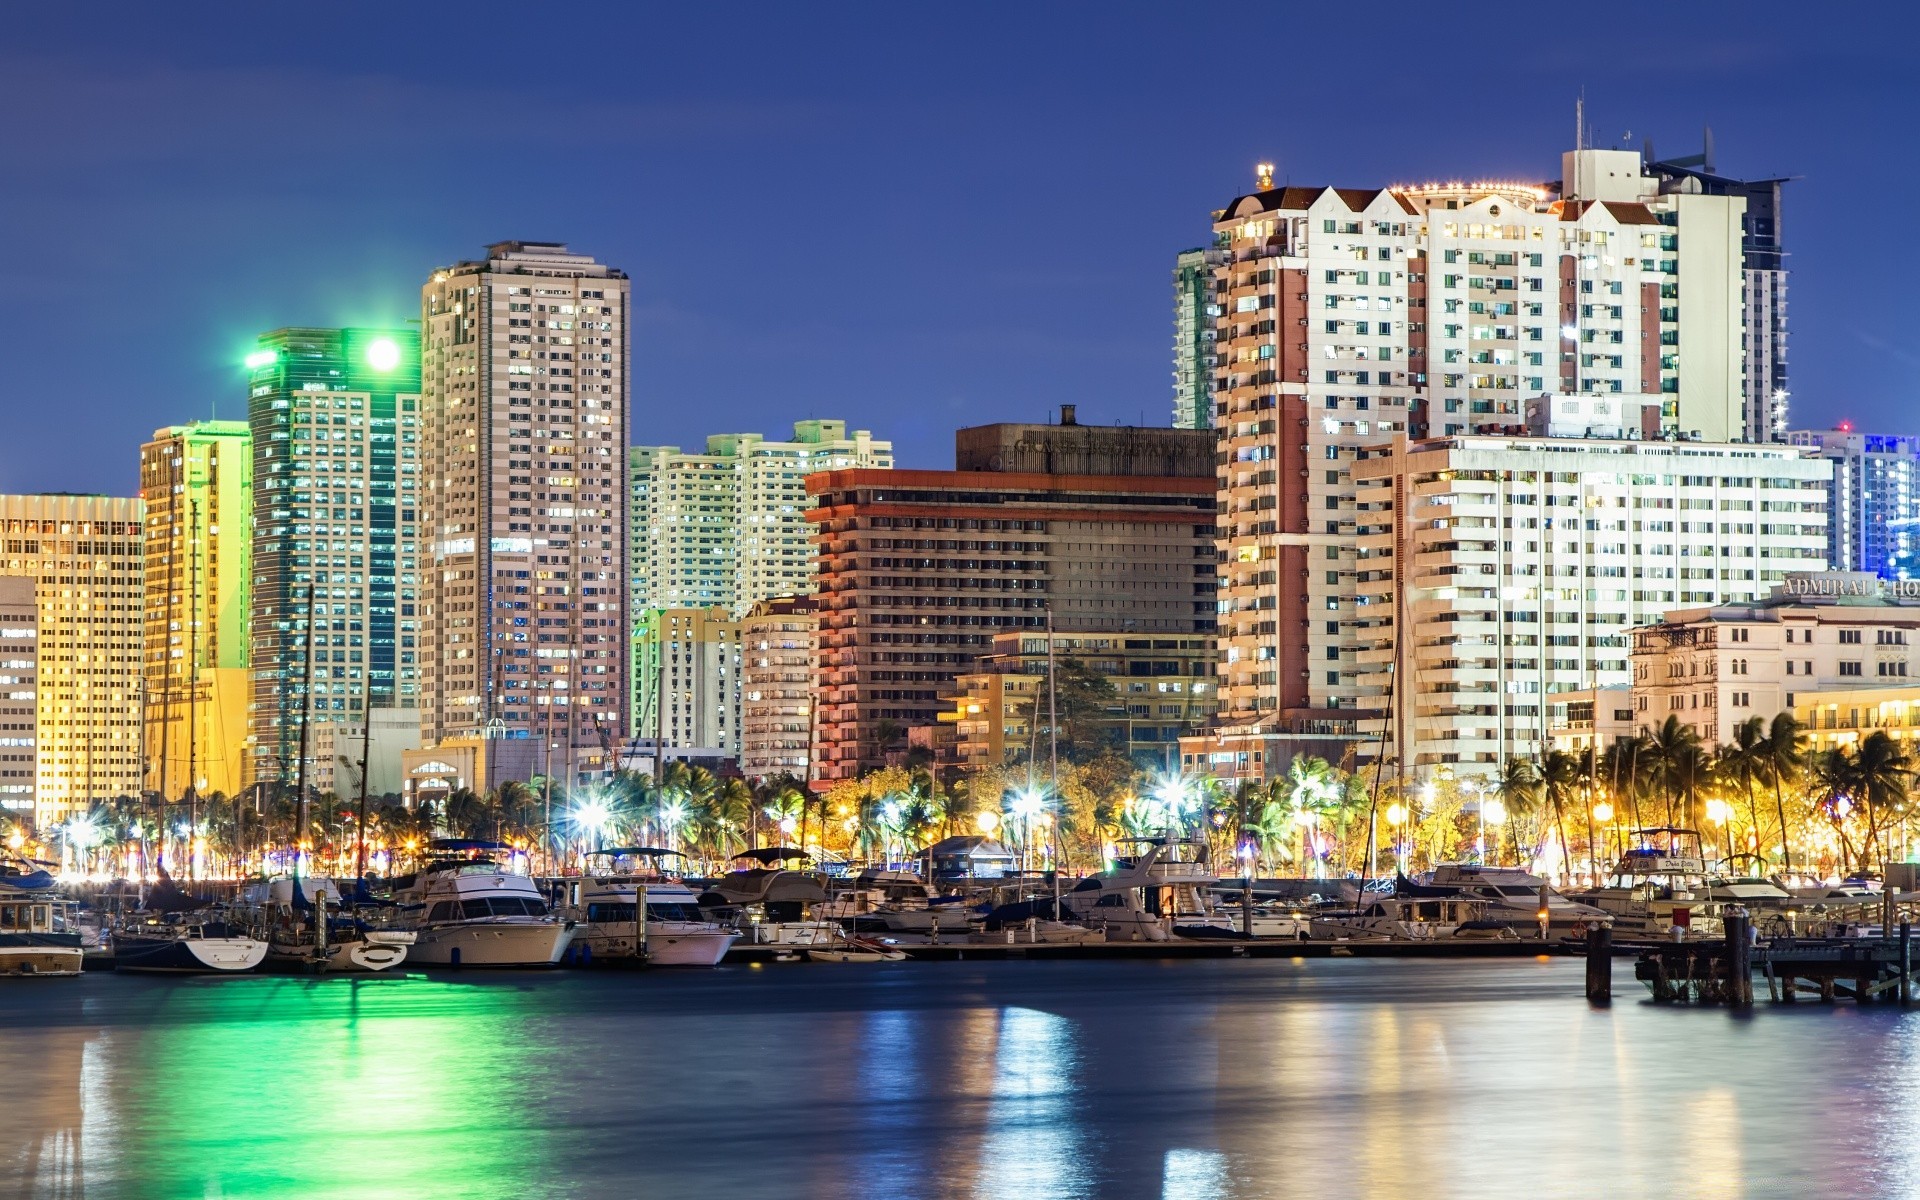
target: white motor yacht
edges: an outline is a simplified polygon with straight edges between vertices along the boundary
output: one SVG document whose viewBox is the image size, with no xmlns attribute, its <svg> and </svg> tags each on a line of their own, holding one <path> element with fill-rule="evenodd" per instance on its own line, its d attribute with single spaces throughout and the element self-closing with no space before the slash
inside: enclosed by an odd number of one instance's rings
<svg viewBox="0 0 1920 1200">
<path fill-rule="evenodd" d="M 575 922 L 553 915 L 532 879 L 507 871 L 487 854 L 509 848 L 496 843 L 462 840 L 434 842 L 434 852 L 463 856 L 438 859 L 412 875 L 393 880 L 393 897 L 412 921 L 416 939 L 409 958 L 425 966 L 507 967 L 551 967 L 561 962 L 575 934 Z"/>
<path fill-rule="evenodd" d="M 968 910 L 960 898 L 943 898 L 916 873 L 890 869 L 870 868 L 861 872 L 848 886 L 835 892 L 826 903 L 815 910 L 818 917 L 846 922 L 855 929 L 925 935 L 936 933 L 950 935 L 966 934 L 972 925 Z"/>
<path fill-rule="evenodd" d="M 1588 924 L 1607 919 L 1608 914 L 1596 906 L 1571 899 L 1555 890 L 1546 880 L 1520 868 L 1466 864 L 1437 864 L 1429 875 L 1418 882 L 1397 880 L 1395 894 L 1408 897 L 1449 896 L 1486 902 L 1485 918 L 1505 925 L 1522 934 L 1539 934 L 1541 909 L 1546 911 L 1548 937 L 1565 936 Z"/>
<path fill-rule="evenodd" d="M 1204 841 L 1158 837 L 1132 840 L 1135 853 L 1116 859 L 1114 869 L 1084 879 L 1061 897 L 1062 914 L 1104 931 L 1107 941 L 1166 940 L 1171 937 L 1233 936 L 1235 929 L 1230 914 L 1214 908 L 1210 893 L 1219 880 L 1207 864 Z M 994 919 L 1001 924 L 1021 914 L 995 910 Z M 1030 903 L 1050 907 L 1050 899 Z"/>
<path fill-rule="evenodd" d="M 1513 930 L 1501 922 L 1489 918 L 1487 901 L 1458 897 L 1393 897 L 1374 898 L 1352 910 L 1329 910 L 1313 913 L 1308 923 L 1313 938 L 1341 940 L 1430 941 L 1459 938 L 1514 938 Z"/>
<path fill-rule="evenodd" d="M 1677 928 L 1702 936 L 1720 935 L 1719 902 L 1710 897 L 1699 834 L 1691 830 L 1664 827 L 1632 831 L 1637 844 L 1627 849 L 1615 867 L 1608 884 L 1575 894 L 1573 898 L 1603 910 L 1615 929 L 1615 936 L 1669 940 Z"/>
<path fill-rule="evenodd" d="M 55 880 L 47 871 L 38 869 L 15 870 L 11 864 L 0 864 L 0 975 L 25 976 L 74 976 L 82 972 L 84 950 L 79 930 L 70 919 L 69 904 L 55 893 Z"/>
<path fill-rule="evenodd" d="M 739 928 L 749 942 L 758 945 L 810 945 L 840 931 L 839 923 L 822 918 L 818 911 L 828 894 L 818 880 L 803 872 L 772 867 L 757 867 L 729 872 L 698 897 L 697 903 L 707 919 Z M 746 856 L 761 861 L 784 861 L 799 852 L 760 851 Z M 764 857 L 780 853 L 782 858 Z"/>
<path fill-rule="evenodd" d="M 570 911 L 576 920 L 575 955 L 587 960 L 635 958 L 637 948 L 647 965 L 717 967 L 740 934 L 737 930 L 708 918 L 700 909 L 695 894 L 681 882 L 654 874 L 617 871 L 620 859 L 647 858 L 655 861 L 676 851 L 631 847 L 597 851 L 587 856 L 588 874 L 578 882 L 578 901 Z M 636 907 L 636 895 L 644 891 L 644 910 Z"/>
</svg>

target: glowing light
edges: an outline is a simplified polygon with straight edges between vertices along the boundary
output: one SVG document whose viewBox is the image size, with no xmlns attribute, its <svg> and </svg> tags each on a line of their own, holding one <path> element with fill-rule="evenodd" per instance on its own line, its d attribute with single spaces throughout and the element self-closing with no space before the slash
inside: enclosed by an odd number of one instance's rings
<svg viewBox="0 0 1920 1200">
<path fill-rule="evenodd" d="M 1042 803 L 1040 796 L 1035 790 L 1027 789 L 1017 793 L 1012 806 L 1013 813 L 1029 821 L 1041 811 Z"/>
<path fill-rule="evenodd" d="M 1496 798 L 1490 798 L 1483 801 L 1481 805 L 1481 817 L 1486 824 L 1497 826 L 1505 821 L 1507 813 L 1503 803 Z"/>
<path fill-rule="evenodd" d="M 272 365 L 277 361 L 277 352 L 270 349 L 262 349 L 248 354 L 244 360 L 245 367 L 251 371 L 256 371 Z"/>
<path fill-rule="evenodd" d="M 1392 826 L 1397 827 L 1404 823 L 1408 814 L 1407 809 L 1398 803 L 1391 804 L 1386 813 L 1388 823 Z"/>
<path fill-rule="evenodd" d="M 1566 325 L 1561 328 L 1561 334 L 1564 339 L 1570 341 L 1577 340 L 1579 332 L 1578 327 L 1571 325 Z"/>
<path fill-rule="evenodd" d="M 975 822 L 976 826 L 984 836 L 991 837 L 997 829 L 1000 823 L 1000 814 L 989 810 L 983 810 L 975 814 Z"/>
<path fill-rule="evenodd" d="M 383 372 L 391 371 L 399 365 L 401 354 L 399 347 L 391 338 L 380 337 L 374 340 L 367 346 L 366 357 L 368 365 L 376 371 Z"/>
<path fill-rule="evenodd" d="M 90 818 L 83 816 L 74 816 L 67 824 L 67 842 L 76 849 L 84 850 L 95 844 L 98 839 L 98 832 Z"/>
<path fill-rule="evenodd" d="M 1613 819 L 1615 814 L 1613 806 L 1609 803 L 1603 801 L 1593 806 L 1593 818 L 1602 824 L 1610 823 Z"/>
<path fill-rule="evenodd" d="M 24 835 L 17 830 L 8 836 L 6 844 L 10 850 L 17 852 L 22 848 L 25 842 Z"/>
<path fill-rule="evenodd" d="M 611 813 L 605 804 L 597 800 L 589 800 L 578 806 L 573 812 L 573 822 L 582 828 L 598 833 L 604 831 L 611 818 Z"/>
</svg>

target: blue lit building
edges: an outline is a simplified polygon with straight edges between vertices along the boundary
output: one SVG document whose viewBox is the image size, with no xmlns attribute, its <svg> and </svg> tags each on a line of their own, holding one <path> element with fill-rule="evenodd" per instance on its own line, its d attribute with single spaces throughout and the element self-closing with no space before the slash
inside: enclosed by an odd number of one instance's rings
<svg viewBox="0 0 1920 1200">
<path fill-rule="evenodd" d="M 1846 424 L 1828 431 L 1795 431 L 1788 434 L 1788 443 L 1811 448 L 1835 465 L 1829 489 L 1829 564 L 1832 569 L 1867 572 L 1886 578 L 1910 578 L 1920 569 L 1920 436 L 1861 434 Z"/>
</svg>

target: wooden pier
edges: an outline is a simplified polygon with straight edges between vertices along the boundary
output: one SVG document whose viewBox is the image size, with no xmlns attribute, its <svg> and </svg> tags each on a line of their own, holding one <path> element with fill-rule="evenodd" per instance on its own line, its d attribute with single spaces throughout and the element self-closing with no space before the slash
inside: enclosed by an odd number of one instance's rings
<svg viewBox="0 0 1920 1200">
<path fill-rule="evenodd" d="M 1752 939 L 1745 918 L 1729 918 L 1727 938 L 1660 944 L 1642 949 L 1635 966 L 1635 978 L 1649 986 L 1654 1002 L 1749 1008 L 1755 1002 L 1755 975 L 1762 977 L 1769 1002 L 1790 1004 L 1805 1000 L 1828 1003 L 1844 998 L 1859 1003 L 1895 1003 L 1908 1008 L 1915 997 L 1912 924 L 1903 922 L 1894 934 L 1857 937 Z"/>
</svg>

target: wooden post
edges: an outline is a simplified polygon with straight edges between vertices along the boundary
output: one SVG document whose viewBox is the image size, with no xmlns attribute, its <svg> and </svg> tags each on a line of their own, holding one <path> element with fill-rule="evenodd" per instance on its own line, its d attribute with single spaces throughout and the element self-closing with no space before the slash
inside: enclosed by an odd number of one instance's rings
<svg viewBox="0 0 1920 1200">
<path fill-rule="evenodd" d="M 1752 1006 L 1751 949 L 1751 916 L 1743 909 L 1729 909 L 1724 918 L 1725 940 L 1724 959 L 1726 1003 L 1731 1007 L 1742 1008 Z"/>
<path fill-rule="evenodd" d="M 1601 921 L 1589 927 L 1587 933 L 1586 994 L 1590 1004 L 1597 1006 L 1609 1006 L 1611 999 L 1612 956 L 1611 951 L 1611 922 Z"/>
<path fill-rule="evenodd" d="M 1900 973 L 1899 1000 L 1901 1007 L 1910 1007 L 1912 1000 L 1911 974 L 1912 968 L 1911 940 L 1912 926 L 1910 920 L 1902 920 L 1899 925 L 1899 969 Z"/>
</svg>

